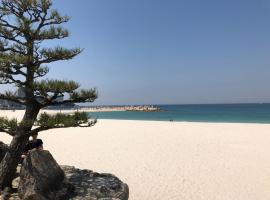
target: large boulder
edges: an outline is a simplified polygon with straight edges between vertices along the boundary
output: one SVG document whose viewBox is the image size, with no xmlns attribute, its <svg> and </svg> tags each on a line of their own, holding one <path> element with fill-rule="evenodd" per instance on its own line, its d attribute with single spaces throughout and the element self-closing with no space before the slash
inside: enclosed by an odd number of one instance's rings
<svg viewBox="0 0 270 200">
<path fill-rule="evenodd" d="M 74 167 L 68 166 L 62 166 L 65 172 L 67 179 L 71 183 L 75 186 L 76 195 L 69 200 L 128 200 L 129 196 L 129 190 L 128 185 L 124 183 L 112 174 L 102 174 L 94 172 L 90 170 L 81 170 Z"/>
<path fill-rule="evenodd" d="M 22 164 L 20 171 L 20 177 L 14 181 L 14 188 L 18 188 L 18 193 L 12 193 L 9 199 L 10 200 L 68 200 L 128 200 L 129 196 L 129 190 L 128 186 L 115 176 L 110 174 L 101 174 L 88 170 L 83 170 L 68 166 L 59 166 L 48 151 L 40 150 L 32 150 Z M 17 181 L 19 184 L 17 187 Z"/>
<path fill-rule="evenodd" d="M 0 163 L 4 157 L 6 152 L 7 152 L 8 148 L 8 145 L 7 145 L 0 141 Z"/>
<path fill-rule="evenodd" d="M 60 167 L 49 152 L 44 150 L 31 150 L 23 162 L 20 173 L 20 180 L 18 188 L 18 193 L 20 198 L 24 200 L 54 200 L 67 199 L 73 194 L 74 190 L 74 186 L 67 182 L 64 171 Z"/>
</svg>

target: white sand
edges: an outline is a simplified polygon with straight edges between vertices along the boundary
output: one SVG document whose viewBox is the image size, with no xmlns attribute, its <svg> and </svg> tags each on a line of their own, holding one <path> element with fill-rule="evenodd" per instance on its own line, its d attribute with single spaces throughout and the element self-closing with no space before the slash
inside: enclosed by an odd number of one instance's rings
<svg viewBox="0 0 270 200">
<path fill-rule="evenodd" d="M 270 125 L 250 124 L 227 124 L 164 122 L 131 121 L 113 120 L 99 120 L 95 126 L 90 128 L 73 128 L 52 130 L 40 133 L 40 137 L 44 140 L 44 148 L 50 150 L 57 161 L 61 164 L 73 165 L 80 168 L 85 168 L 100 172 L 109 172 L 116 175 L 130 186 L 130 200 L 266 200 L 270 199 Z M 7 142 L 10 141 L 10 137 L 0 133 L 0 140 Z M 11 116 L 12 112 L 8 111 L 0 113 Z M 13 115 L 20 115 L 17 111 Z"/>
</svg>

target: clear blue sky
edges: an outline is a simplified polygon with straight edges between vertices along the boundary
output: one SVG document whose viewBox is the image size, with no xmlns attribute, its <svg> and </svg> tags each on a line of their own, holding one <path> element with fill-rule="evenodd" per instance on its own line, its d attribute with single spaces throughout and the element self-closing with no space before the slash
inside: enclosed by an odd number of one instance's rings
<svg viewBox="0 0 270 200">
<path fill-rule="evenodd" d="M 60 62 L 51 67 L 50 78 L 71 79 L 79 81 L 84 88 L 95 87 L 99 90 L 99 98 L 96 104 L 171 104 L 194 103 L 211 103 L 270 102 L 270 0 L 132 0 L 54 0 L 54 7 L 58 9 L 64 14 L 68 14 L 73 19 L 65 26 L 71 31 L 71 38 L 61 41 L 62 46 L 74 47 L 78 46 L 84 48 L 84 52 L 74 60 L 66 62 Z"/>
</svg>

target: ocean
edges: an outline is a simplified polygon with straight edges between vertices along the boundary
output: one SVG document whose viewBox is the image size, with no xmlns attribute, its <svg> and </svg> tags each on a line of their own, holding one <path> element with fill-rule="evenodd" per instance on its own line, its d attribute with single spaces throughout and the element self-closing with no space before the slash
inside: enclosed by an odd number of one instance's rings
<svg viewBox="0 0 270 200">
<path fill-rule="evenodd" d="M 110 119 L 133 120 L 139 120 L 162 121 L 171 121 L 194 122 L 218 122 L 241 123 L 270 123 L 270 104 L 204 104 L 202 105 L 156 105 L 162 109 L 162 110 L 158 112 L 142 112 L 130 111 L 98 112 L 93 112 L 89 113 L 90 117 L 101 119 Z"/>
</svg>

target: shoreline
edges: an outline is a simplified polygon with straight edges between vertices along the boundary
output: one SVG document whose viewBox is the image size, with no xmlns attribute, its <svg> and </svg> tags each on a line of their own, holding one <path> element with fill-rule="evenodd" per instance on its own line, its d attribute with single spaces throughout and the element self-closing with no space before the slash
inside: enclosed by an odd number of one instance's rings
<svg viewBox="0 0 270 200">
<path fill-rule="evenodd" d="M 227 125 L 234 124 L 244 124 L 248 125 L 249 124 L 266 125 L 270 125 L 270 123 L 268 122 L 235 122 L 227 121 L 229 122 L 223 121 L 224 122 L 218 121 L 182 121 L 172 120 L 174 121 L 166 120 L 158 120 L 138 119 L 111 119 L 97 118 L 98 121 L 101 120 L 129 121 L 134 121 L 143 122 L 143 121 L 150 122 L 159 122 L 178 123 L 189 123 L 214 124 L 229 124 Z M 0 110 L 0 117 L 17 118 L 18 120 L 22 119 L 22 118 L 24 111 L 25 110 Z M 39 114 L 43 113 L 45 112 L 49 114 L 64 113 L 73 113 L 77 111 L 78 110 L 59 110 L 43 109 L 45 110 L 41 110 Z M 81 111 L 83 112 L 87 112 L 92 113 L 89 111 Z M 91 118 L 89 119 L 93 119 L 95 118 Z"/>
</svg>

